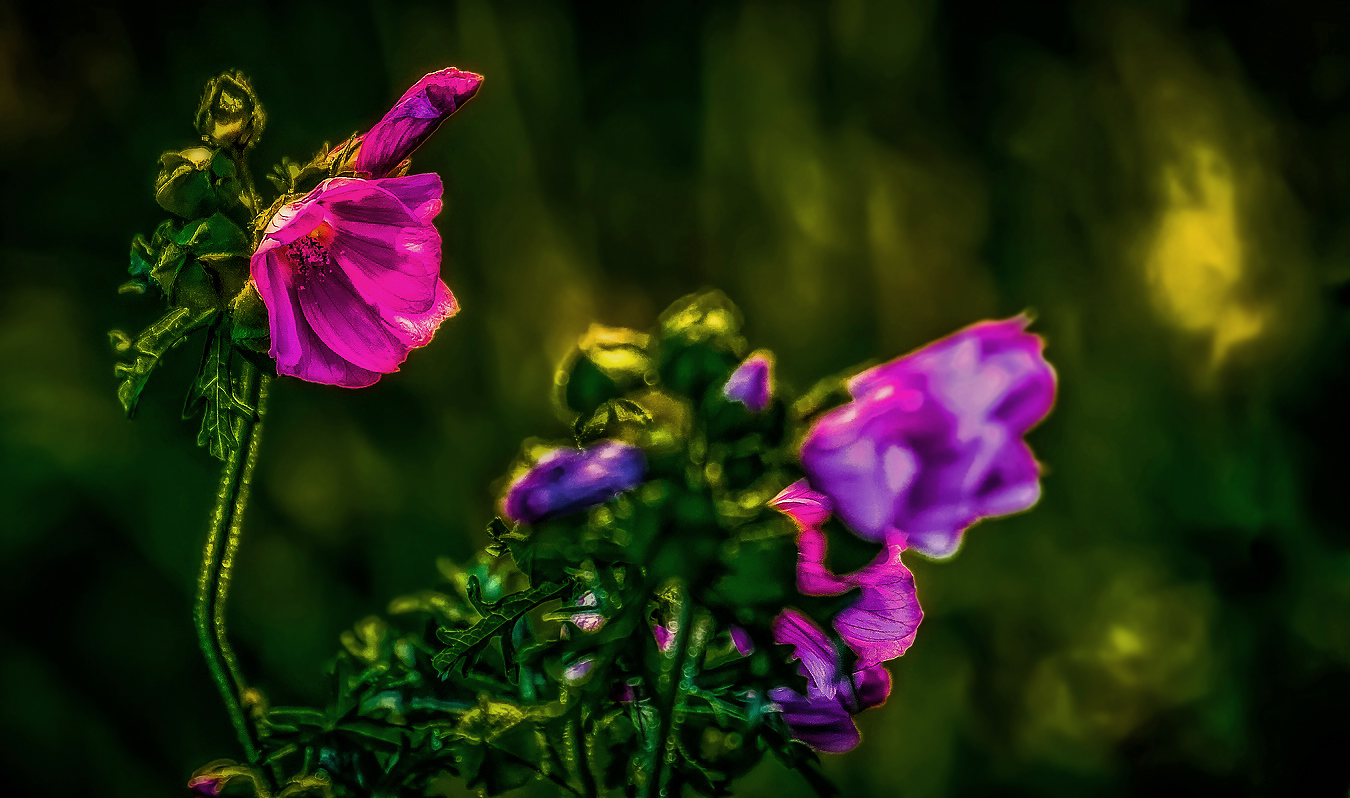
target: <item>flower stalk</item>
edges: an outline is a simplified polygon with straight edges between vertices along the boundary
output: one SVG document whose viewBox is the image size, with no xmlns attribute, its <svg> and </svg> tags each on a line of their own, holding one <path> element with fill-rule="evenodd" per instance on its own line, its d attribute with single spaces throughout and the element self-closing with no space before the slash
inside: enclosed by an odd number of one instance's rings
<svg viewBox="0 0 1350 798">
<path fill-rule="evenodd" d="M 258 758 L 257 731 L 251 723 L 244 704 L 246 684 L 228 637 L 226 612 L 230 585 L 242 535 L 242 524 L 253 472 L 256 465 L 269 378 L 245 360 L 241 368 L 240 381 L 246 403 L 256 411 L 252 417 L 240 415 L 235 418 L 236 438 L 239 442 L 223 465 L 220 485 L 203 552 L 197 585 L 194 618 L 199 644 L 248 761 L 256 765 Z"/>
</svg>

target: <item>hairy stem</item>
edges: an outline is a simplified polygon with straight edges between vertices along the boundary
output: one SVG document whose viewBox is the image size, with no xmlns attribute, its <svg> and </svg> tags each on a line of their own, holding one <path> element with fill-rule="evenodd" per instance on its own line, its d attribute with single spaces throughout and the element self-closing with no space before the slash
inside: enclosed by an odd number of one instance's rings
<svg viewBox="0 0 1350 798">
<path fill-rule="evenodd" d="M 257 734 L 247 715 L 244 704 L 246 685 L 227 636 L 226 609 L 231 575 L 239 547 L 244 513 L 259 446 L 263 405 L 266 399 L 268 376 L 260 375 L 252 365 L 244 362 L 241 383 L 247 405 L 256 409 L 256 417 L 237 417 L 239 446 L 231 452 L 224 466 L 198 578 L 194 614 L 199 643 L 248 761 L 256 765 L 258 759 Z"/>
</svg>

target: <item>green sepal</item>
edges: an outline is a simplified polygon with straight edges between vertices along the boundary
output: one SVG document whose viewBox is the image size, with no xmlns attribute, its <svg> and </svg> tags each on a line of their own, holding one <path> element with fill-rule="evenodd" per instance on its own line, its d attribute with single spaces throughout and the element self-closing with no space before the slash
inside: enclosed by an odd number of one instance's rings
<svg viewBox="0 0 1350 798">
<path fill-rule="evenodd" d="M 215 309 L 195 310 L 183 307 L 176 307 L 133 339 L 118 331 L 110 334 L 118 353 L 130 354 L 132 362 L 116 364 L 114 374 L 120 381 L 117 390 L 118 399 L 129 418 L 134 418 L 140 397 L 150 376 L 165 353 L 182 342 L 188 335 L 211 322 L 218 315 Z"/>
<path fill-rule="evenodd" d="M 593 324 L 574 349 L 564 360 L 555 377 L 555 400 L 561 419 L 569 421 L 579 414 L 583 417 L 591 415 L 605 402 L 622 397 L 632 391 L 654 383 L 656 378 L 655 365 L 649 351 L 649 335 L 625 328 L 614 328 Z"/>
<path fill-rule="evenodd" d="M 586 446 L 602 439 L 614 439 L 637 445 L 643 445 L 646 430 L 652 424 L 653 418 L 639 403 L 626 399 L 610 399 L 600 406 L 588 417 L 579 418 L 574 428 L 574 433 L 579 446 Z"/>
<path fill-rule="evenodd" d="M 711 387 L 721 387 L 743 357 L 747 344 L 740 334 L 741 316 L 739 309 L 719 290 L 685 296 L 673 303 L 660 317 L 659 366 L 660 377 L 666 388 L 700 401 Z"/>
<path fill-rule="evenodd" d="M 160 159 L 160 172 L 156 181 L 155 192 L 156 202 L 166 210 L 184 219 L 197 219 L 219 212 L 240 213 L 242 186 L 238 176 L 238 169 L 231 158 L 217 150 L 199 146 L 177 152 L 165 152 Z"/>
<path fill-rule="evenodd" d="M 249 394 L 250 365 L 242 361 L 237 364 L 233 362 L 233 345 L 221 322 L 216 322 L 209 331 L 201 366 L 186 398 L 182 415 L 186 421 L 199 413 L 203 415 L 197 442 L 218 459 L 227 460 L 237 451 L 240 444 L 242 423 L 256 421 L 259 415 Z"/>
</svg>

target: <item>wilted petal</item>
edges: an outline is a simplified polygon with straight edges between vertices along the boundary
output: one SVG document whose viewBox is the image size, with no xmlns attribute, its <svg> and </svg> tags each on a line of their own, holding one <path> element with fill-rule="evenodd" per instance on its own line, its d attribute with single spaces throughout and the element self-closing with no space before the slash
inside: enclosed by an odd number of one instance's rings
<svg viewBox="0 0 1350 798">
<path fill-rule="evenodd" d="M 794 659 L 799 659 L 803 671 L 819 693 L 832 698 L 837 690 L 838 653 L 824 632 L 807 617 L 789 608 L 780 613 L 773 621 L 772 632 L 776 643 L 794 646 Z"/>
<path fill-rule="evenodd" d="M 836 630 L 858 657 L 858 668 L 869 668 L 903 655 L 913 642 L 923 615 L 917 599 L 912 573 L 900 561 L 901 545 L 893 544 L 887 546 L 879 558 L 863 569 L 847 576 L 847 581 L 859 587 L 861 594 L 858 600 L 838 613 L 833 622 Z"/>
<path fill-rule="evenodd" d="M 448 68 L 426 75 L 413 85 L 384 117 L 363 136 L 353 169 L 374 177 L 383 177 L 395 168 L 434 133 L 441 123 L 475 95 L 483 79 L 478 74 Z"/>
<path fill-rule="evenodd" d="M 829 498 L 823 494 L 812 489 L 806 479 L 802 479 L 793 483 L 783 490 L 766 504 L 789 516 L 801 528 L 818 526 L 830 517 L 832 510 Z"/>
<path fill-rule="evenodd" d="M 640 483 L 646 471 L 646 461 L 638 447 L 615 441 L 605 441 L 583 449 L 558 448 L 539 459 L 532 468 L 512 483 L 503 500 L 503 513 L 513 521 L 529 523 L 582 510 L 604 502 Z"/>
<path fill-rule="evenodd" d="M 835 699 L 818 695 L 803 696 L 786 687 L 780 687 L 769 690 L 769 696 L 781 709 L 794 738 L 806 743 L 816 750 L 832 753 L 841 753 L 851 750 L 859 744 L 861 737 L 850 712 Z"/>
</svg>

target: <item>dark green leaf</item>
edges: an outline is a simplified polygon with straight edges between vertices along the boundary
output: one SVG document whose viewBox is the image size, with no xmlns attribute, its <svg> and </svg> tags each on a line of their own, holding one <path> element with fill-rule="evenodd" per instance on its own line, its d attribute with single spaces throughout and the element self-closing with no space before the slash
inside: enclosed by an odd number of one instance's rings
<svg viewBox="0 0 1350 798">
<path fill-rule="evenodd" d="M 189 334 L 211 322 L 216 317 L 216 310 L 193 311 L 187 308 L 178 307 L 170 310 L 166 315 L 146 329 L 133 342 L 120 333 L 115 336 L 115 344 L 121 352 L 131 355 L 131 362 L 116 364 L 115 374 L 120 380 L 117 392 L 120 403 L 129 418 L 134 417 L 140 396 L 150 375 L 158 365 L 161 357 L 170 349 L 180 344 Z"/>
</svg>

